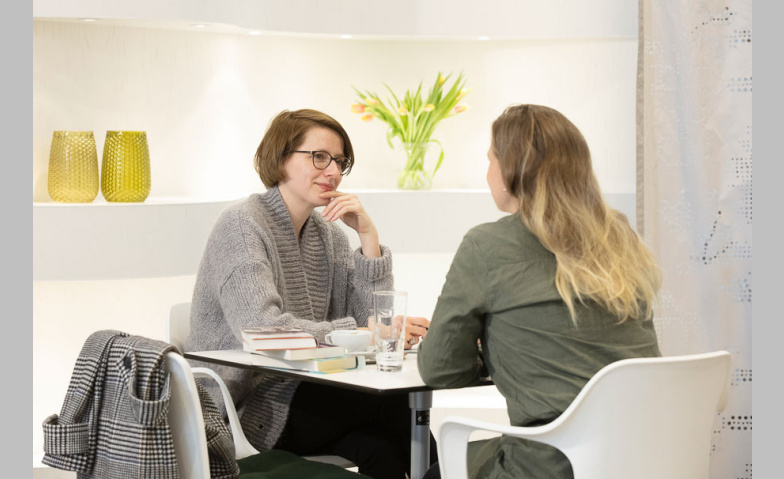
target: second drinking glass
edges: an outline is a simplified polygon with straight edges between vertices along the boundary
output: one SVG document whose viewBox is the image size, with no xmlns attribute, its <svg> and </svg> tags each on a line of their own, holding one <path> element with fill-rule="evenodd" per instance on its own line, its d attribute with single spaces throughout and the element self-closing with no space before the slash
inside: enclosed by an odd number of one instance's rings
<svg viewBox="0 0 784 479">
<path fill-rule="evenodd" d="M 404 355 L 407 293 L 396 291 L 378 291 L 373 293 L 374 317 L 374 332 L 376 347 L 376 359 L 377 369 L 381 371 L 400 371 L 402 368 Z"/>
</svg>

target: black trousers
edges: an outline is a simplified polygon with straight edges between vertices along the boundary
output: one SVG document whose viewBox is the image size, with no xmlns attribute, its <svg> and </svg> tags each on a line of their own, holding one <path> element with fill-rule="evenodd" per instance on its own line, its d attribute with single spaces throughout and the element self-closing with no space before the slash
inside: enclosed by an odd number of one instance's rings
<svg viewBox="0 0 784 479">
<path fill-rule="evenodd" d="M 375 479 L 403 479 L 410 468 L 411 428 L 411 414 L 406 393 L 386 396 L 369 394 L 312 383 L 302 382 L 298 387 L 291 404 L 289 417 L 283 433 L 275 447 L 301 455 L 315 455 L 322 454 L 339 455 L 357 464 L 359 472 Z M 437 462 L 436 442 L 431 432 L 430 439 L 431 465 Z"/>
</svg>

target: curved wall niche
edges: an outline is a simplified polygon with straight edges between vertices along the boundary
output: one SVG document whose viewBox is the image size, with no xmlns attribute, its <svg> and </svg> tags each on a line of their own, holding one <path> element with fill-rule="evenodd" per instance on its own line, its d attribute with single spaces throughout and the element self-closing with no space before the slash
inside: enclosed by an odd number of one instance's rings
<svg viewBox="0 0 784 479">
<path fill-rule="evenodd" d="M 314 108 L 331 114 L 345 127 L 353 143 L 357 164 L 343 183 L 343 188 L 394 188 L 403 161 L 401 153 L 386 146 L 386 126 L 380 121 L 364 122 L 349 107 L 356 99 L 351 85 L 381 92 L 385 82 L 398 92 L 433 80 L 439 72 L 464 72 L 471 91 L 464 100 L 469 110 L 439 124 L 434 136 L 444 145 L 445 159 L 434 179 L 434 188 L 484 189 L 490 124 L 511 103 L 533 103 L 551 106 L 562 112 L 579 127 L 591 147 L 596 173 L 603 191 L 610 193 L 633 193 L 636 182 L 635 86 L 637 41 L 633 39 L 456 41 L 416 40 L 353 40 L 244 35 L 113 26 L 98 22 L 89 24 L 33 21 L 33 201 L 47 202 L 47 168 L 53 130 L 93 130 L 99 153 L 102 149 L 106 130 L 146 130 L 152 171 L 151 197 L 242 197 L 262 188 L 251 161 L 270 119 L 283 109 Z"/>
<path fill-rule="evenodd" d="M 161 339 L 170 304 L 189 300 L 204 245 L 218 214 L 239 198 L 261 189 L 250 159 L 270 118 L 281 110 L 308 107 L 330 112 L 347 128 L 361 163 L 343 185 L 360 196 L 381 232 L 382 241 L 395 251 L 396 288 L 412 291 L 412 305 L 420 315 L 430 315 L 456 247 L 470 226 L 500 217 L 484 184 L 489 123 L 512 101 L 547 104 L 560 109 L 580 127 L 591 146 L 598 178 L 609 203 L 634 220 L 635 103 L 637 4 L 626 0 L 565 1 L 499 0 L 481 5 L 465 0 L 400 0 L 393 5 L 377 0 L 166 0 L 33 0 L 33 274 L 33 467 L 39 467 L 43 448 L 40 421 L 60 408 L 81 343 L 96 329 L 116 329 Z M 381 124 L 365 124 L 347 110 L 353 98 L 350 85 L 379 90 L 384 80 L 396 89 L 407 88 L 442 71 L 463 70 L 471 80 L 470 116 L 440 125 L 440 141 L 450 146 L 432 192 L 392 192 L 399 164 L 384 143 L 385 130 Z M 46 173 L 52 130 L 94 130 L 99 153 L 105 129 L 145 129 L 150 139 L 153 191 L 144 204 L 52 204 L 46 191 Z M 503 420 L 503 401 L 491 390 L 485 396 L 461 398 L 449 391 L 435 395 L 434 426 L 440 410 L 465 415 L 469 405 L 483 404 L 477 419 Z M 309 74 L 314 68 L 332 72 L 336 63 L 340 74 L 321 78 Z M 488 407 L 498 415 L 486 417 Z"/>
</svg>

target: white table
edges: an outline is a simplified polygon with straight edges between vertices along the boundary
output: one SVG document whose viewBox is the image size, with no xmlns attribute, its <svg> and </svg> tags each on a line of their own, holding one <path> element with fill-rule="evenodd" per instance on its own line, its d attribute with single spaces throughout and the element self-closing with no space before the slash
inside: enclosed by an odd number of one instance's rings
<svg viewBox="0 0 784 479">
<path fill-rule="evenodd" d="M 409 404 L 411 411 L 411 479 L 421 479 L 429 466 L 430 452 L 429 434 L 430 430 L 430 409 L 432 405 L 432 389 L 426 386 L 418 372 L 415 353 L 407 353 L 401 372 L 382 372 L 377 370 L 375 365 L 368 365 L 363 368 L 344 372 L 325 374 L 267 368 L 251 364 L 251 353 L 240 350 L 185 352 L 185 358 L 234 367 L 261 370 L 269 374 L 374 394 L 396 394 L 407 392 L 409 396 Z M 476 385 L 488 385 L 493 383 L 487 379 Z"/>
</svg>

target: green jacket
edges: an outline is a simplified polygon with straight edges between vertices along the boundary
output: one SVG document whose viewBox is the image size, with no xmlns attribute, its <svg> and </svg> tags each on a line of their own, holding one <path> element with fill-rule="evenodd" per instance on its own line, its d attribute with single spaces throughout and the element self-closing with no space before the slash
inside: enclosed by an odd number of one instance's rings
<svg viewBox="0 0 784 479">
<path fill-rule="evenodd" d="M 418 366 L 425 383 L 434 388 L 460 388 L 477 382 L 484 364 L 501 394 L 506 398 L 511 424 L 517 426 L 540 425 L 551 421 L 566 409 L 592 375 L 607 364 L 626 358 L 661 356 L 652 321 L 629 320 L 619 325 L 615 317 L 597 307 L 576 306 L 578 320 L 575 326 L 554 284 L 556 259 L 524 225 L 518 215 L 509 215 L 495 222 L 477 226 L 467 233 L 455 256 L 432 318 L 429 332 L 419 348 Z M 571 467 L 563 454 L 544 444 L 510 438 L 499 438 L 470 446 L 469 451 L 469 472 L 471 477 L 572 478 Z M 481 339 L 482 351 L 476 344 Z"/>
</svg>

